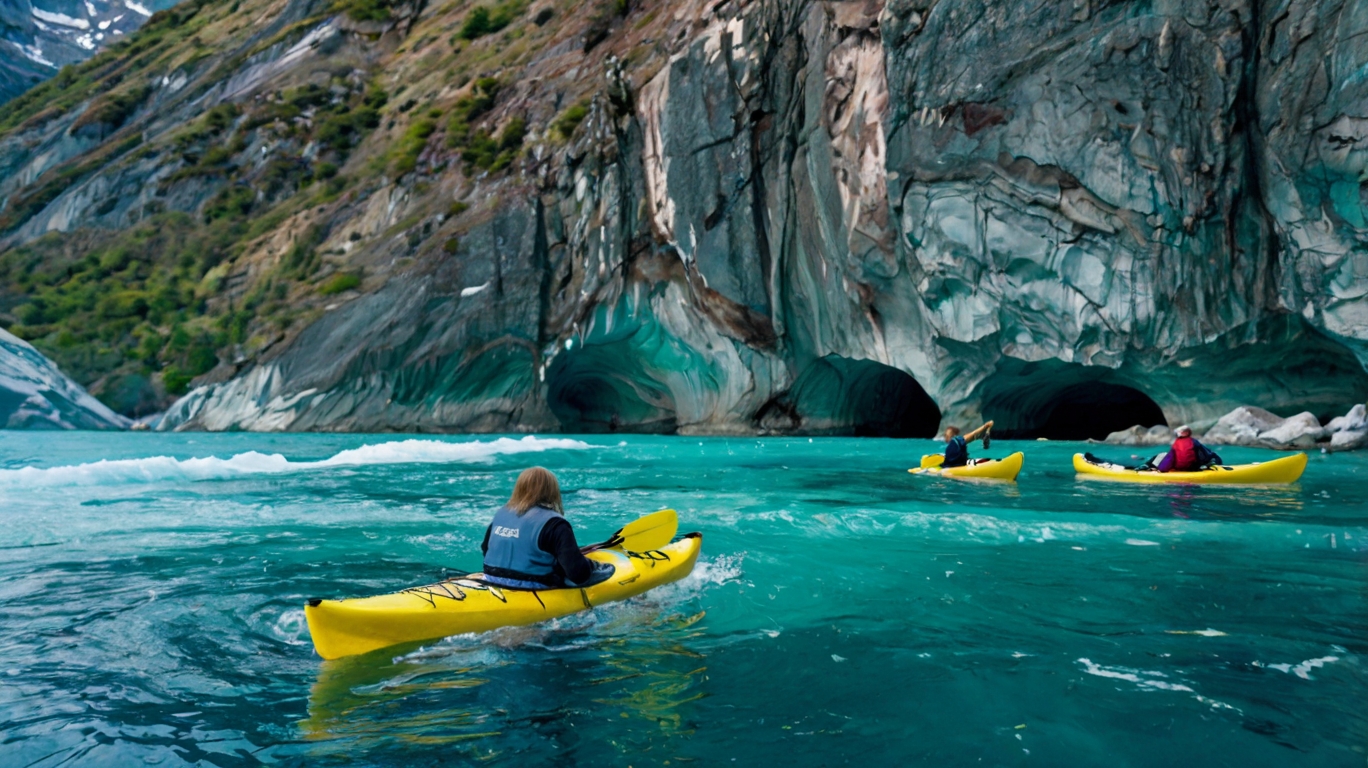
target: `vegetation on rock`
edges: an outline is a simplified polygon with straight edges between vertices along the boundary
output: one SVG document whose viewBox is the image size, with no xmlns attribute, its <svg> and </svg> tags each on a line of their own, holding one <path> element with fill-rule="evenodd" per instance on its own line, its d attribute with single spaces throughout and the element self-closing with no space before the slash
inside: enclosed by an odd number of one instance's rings
<svg viewBox="0 0 1368 768">
<path fill-rule="evenodd" d="M 12 100 L 0 120 L 0 139 L 23 135 L 34 171 L 0 191 L 0 325 L 29 341 L 109 405 L 133 416 L 164 405 L 211 369 L 231 372 L 295 333 L 330 305 L 369 285 L 383 285 L 389 269 L 406 268 L 424 250 L 448 259 L 464 250 L 468 186 L 458 196 L 428 199 L 424 191 L 443 174 L 495 184 L 512 173 L 531 136 L 569 138 L 588 112 L 583 92 L 571 93 L 572 105 L 559 115 L 518 100 L 519 71 L 557 39 L 576 40 L 580 31 L 545 24 L 557 12 L 545 5 L 529 17 L 527 0 L 429 7 L 384 0 L 292 0 L 288 14 L 266 0 L 190 0 L 149 19 L 139 32 Z M 378 226 L 354 224 L 374 196 L 396 183 L 417 193 Z M 282 56 L 312 34 L 311 65 L 273 69 L 262 82 L 239 79 Z M 95 197 L 67 226 L 33 225 L 74 194 Z M 377 270 L 358 258 L 391 247 L 397 251 Z M 323 26 L 338 14 L 364 25 L 356 33 Z M 597 70 L 590 66 L 582 78 L 597 88 Z M 433 42 L 456 41 L 454 52 Z M 87 143 L 69 147 L 68 135 Z M 385 24 L 403 16 L 410 25 Z"/>
</svg>

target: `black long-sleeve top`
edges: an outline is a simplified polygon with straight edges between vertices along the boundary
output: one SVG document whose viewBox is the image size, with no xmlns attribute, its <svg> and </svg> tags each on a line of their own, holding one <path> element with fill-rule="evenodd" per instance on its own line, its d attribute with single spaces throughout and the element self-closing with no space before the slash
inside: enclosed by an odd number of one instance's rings
<svg viewBox="0 0 1368 768">
<path fill-rule="evenodd" d="M 551 586 L 562 586 L 566 582 L 583 583 L 589 578 L 593 570 L 591 562 L 581 553 L 571 525 L 563 517 L 555 517 L 545 523 L 538 538 L 538 548 L 554 556 L 553 575 L 545 579 L 534 578 L 529 575 L 487 567 L 484 571 L 494 576 L 543 582 Z M 487 528 L 481 547 L 483 554 L 487 554 L 492 525 Z"/>
</svg>

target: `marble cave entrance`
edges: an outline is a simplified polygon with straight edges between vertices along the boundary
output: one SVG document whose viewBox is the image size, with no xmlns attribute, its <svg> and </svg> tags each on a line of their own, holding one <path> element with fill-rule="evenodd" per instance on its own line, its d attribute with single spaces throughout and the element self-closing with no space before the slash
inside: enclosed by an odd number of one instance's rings
<svg viewBox="0 0 1368 768">
<path fill-rule="evenodd" d="M 671 433 L 677 430 L 675 403 L 668 390 L 646 373 L 629 343 L 623 342 L 586 346 L 557 355 L 547 372 L 548 405 L 566 432 L 595 433 L 612 432 Z"/>
<path fill-rule="evenodd" d="M 1100 377 L 1097 370 L 1069 364 L 1046 365 L 1027 363 L 1019 371 L 1009 374 L 997 373 L 981 386 L 983 418 L 995 420 L 994 436 L 1006 439 L 1034 439 L 1071 440 L 1104 439 L 1108 434 L 1137 425 L 1147 427 L 1166 424 L 1166 419 L 1159 405 L 1141 390 L 1106 378 L 1110 371 L 1104 369 Z"/>
<path fill-rule="evenodd" d="M 940 409 L 913 377 L 901 370 L 872 361 L 852 359 L 831 355 L 813 362 L 802 372 L 789 390 L 766 404 L 756 416 L 757 426 L 766 431 L 803 434 L 849 435 L 875 437 L 930 437 L 936 433 L 941 418 Z"/>
</svg>

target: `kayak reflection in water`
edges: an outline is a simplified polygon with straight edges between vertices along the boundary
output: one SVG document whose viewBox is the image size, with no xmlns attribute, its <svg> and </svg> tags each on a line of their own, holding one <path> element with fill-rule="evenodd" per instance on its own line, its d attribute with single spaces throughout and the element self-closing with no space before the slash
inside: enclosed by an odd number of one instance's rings
<svg viewBox="0 0 1368 768">
<path fill-rule="evenodd" d="M 961 435 L 958 426 L 948 426 L 945 431 L 946 448 L 944 452 L 944 460 L 941 465 L 944 469 L 964 466 L 969 462 L 968 443 L 983 438 L 985 450 L 990 444 L 990 432 L 994 422 L 989 421 L 966 435 Z"/>
<path fill-rule="evenodd" d="M 560 489 L 556 476 L 544 467 L 532 467 L 520 473 L 510 500 L 495 515 L 486 532 L 482 545 L 484 556 L 484 581 L 498 586 L 527 589 L 541 589 L 589 585 L 603 571 L 611 574 L 612 565 L 592 562 L 582 554 L 571 526 L 564 516 Z"/>
<path fill-rule="evenodd" d="M 1175 430 L 1175 438 L 1169 451 L 1161 457 L 1154 467 L 1158 472 L 1188 472 L 1200 470 L 1212 465 L 1219 465 L 1223 463 L 1219 456 L 1192 436 L 1192 429 L 1185 425 Z"/>
</svg>

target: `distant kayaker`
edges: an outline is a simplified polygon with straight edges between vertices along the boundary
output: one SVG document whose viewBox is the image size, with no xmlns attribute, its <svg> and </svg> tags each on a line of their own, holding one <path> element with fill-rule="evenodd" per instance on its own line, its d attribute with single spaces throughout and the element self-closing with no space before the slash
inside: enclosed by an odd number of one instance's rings
<svg viewBox="0 0 1368 768">
<path fill-rule="evenodd" d="M 1211 465 L 1224 463 L 1217 454 L 1192 437 L 1192 429 L 1185 425 L 1175 430 L 1175 438 L 1169 451 L 1161 458 L 1156 467 L 1159 472 L 1168 472 L 1172 471 L 1185 472 L 1196 471 Z"/>
<path fill-rule="evenodd" d="M 987 439 L 994 422 L 989 421 L 966 435 L 961 435 L 960 429 L 956 426 L 948 426 L 945 431 L 946 447 L 944 453 L 944 460 L 940 466 L 949 468 L 965 466 L 969 460 L 968 443 L 972 442 L 981 438 Z"/>
<path fill-rule="evenodd" d="M 571 525 L 563 515 L 562 499 L 557 477 L 543 467 L 532 467 L 520 473 L 510 500 L 495 515 L 486 532 L 482 545 L 485 581 L 500 586 L 530 589 L 542 589 L 581 585 L 589 581 L 597 565 L 582 555 Z"/>
</svg>

